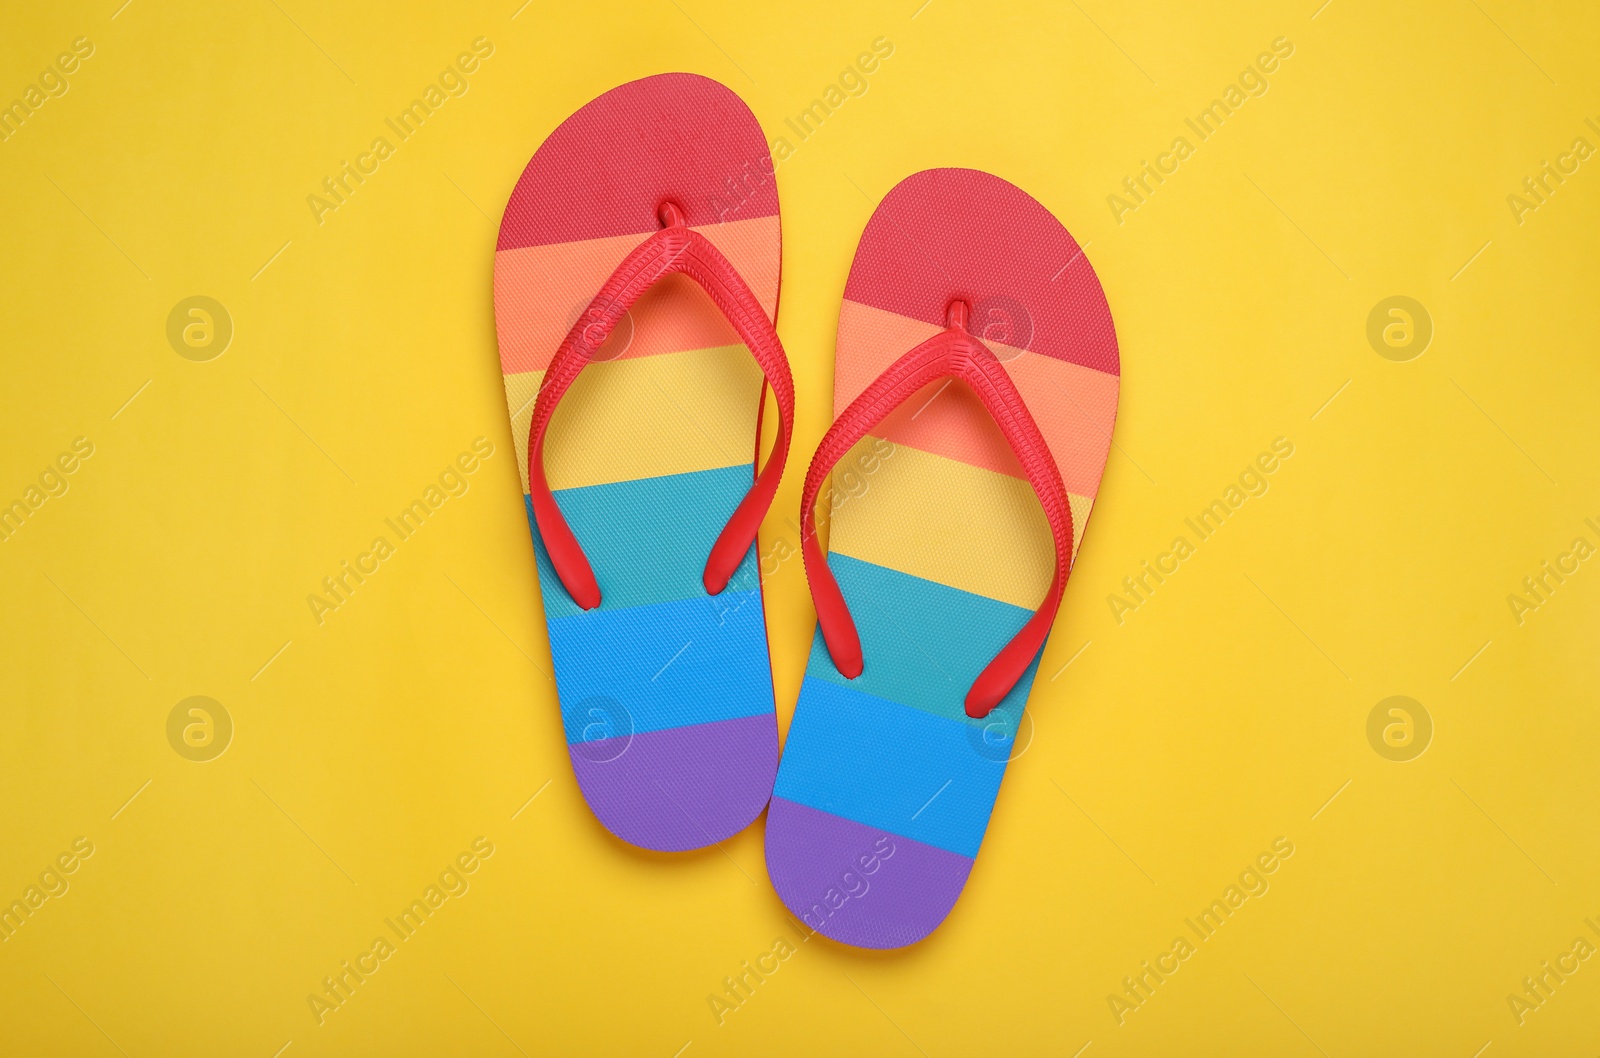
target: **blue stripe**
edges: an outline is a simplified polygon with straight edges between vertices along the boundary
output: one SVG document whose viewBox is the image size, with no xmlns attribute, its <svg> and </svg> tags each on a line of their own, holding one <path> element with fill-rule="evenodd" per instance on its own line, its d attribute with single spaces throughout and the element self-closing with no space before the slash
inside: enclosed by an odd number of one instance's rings
<svg viewBox="0 0 1600 1058">
<path fill-rule="evenodd" d="M 995 760 L 978 749 L 986 721 L 955 721 L 896 704 L 835 683 L 807 677 L 785 745 L 774 795 L 969 857 L 977 855 L 1005 769 L 1004 759 Z"/>
<path fill-rule="evenodd" d="M 806 677 L 830 681 L 874 696 L 965 723 L 965 697 L 974 680 L 1031 617 L 1032 611 L 840 554 L 830 554 L 828 561 L 852 613 L 862 644 L 864 670 L 854 681 L 847 681 L 834 666 L 819 629 L 814 636 Z M 990 717 L 1015 729 L 1029 694 L 1039 661 L 1038 656 Z"/>
<path fill-rule="evenodd" d="M 567 741 L 574 743 L 689 725 L 773 713 L 775 705 L 760 592 L 728 590 L 716 597 L 706 596 L 702 588 L 700 597 L 614 610 L 601 609 L 548 620 L 551 649 Z"/>
<path fill-rule="evenodd" d="M 601 611 L 704 597 L 703 574 L 705 562 L 718 535 L 752 484 L 752 469 L 745 465 L 560 490 L 553 495 L 590 563 L 602 592 Z M 580 613 L 556 575 L 534 524 L 531 504 L 524 498 L 534 539 L 544 606 L 549 621 Z M 753 589 L 758 580 L 753 548 L 730 583 Z"/>
</svg>

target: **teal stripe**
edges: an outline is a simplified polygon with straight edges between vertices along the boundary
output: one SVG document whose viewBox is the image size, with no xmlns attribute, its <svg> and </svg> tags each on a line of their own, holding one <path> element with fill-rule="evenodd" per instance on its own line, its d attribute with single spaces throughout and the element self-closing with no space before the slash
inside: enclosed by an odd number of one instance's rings
<svg viewBox="0 0 1600 1058">
<path fill-rule="evenodd" d="M 966 717 L 964 702 L 973 681 L 1032 615 L 1022 608 L 835 553 L 828 559 L 854 618 L 863 646 L 864 670 L 854 681 L 839 675 L 818 630 L 783 755 L 775 795 L 973 858 L 982 840 L 1036 673 L 1037 656 L 1002 703 L 982 721 Z"/>
<path fill-rule="evenodd" d="M 819 629 L 815 635 L 806 676 L 849 686 L 866 694 L 954 720 L 965 721 L 965 697 L 976 677 L 1032 616 L 1032 611 L 840 554 L 830 554 L 828 561 L 852 613 L 862 644 L 865 671 L 853 681 L 847 681 L 834 666 Z M 1014 728 L 1031 689 L 1038 662 L 1037 657 L 991 717 Z"/>
<path fill-rule="evenodd" d="M 751 466 L 745 465 L 559 490 L 553 495 L 589 561 L 602 591 L 601 611 L 704 597 L 703 568 L 718 535 L 753 483 Z M 535 528 L 534 536 L 540 581 L 547 619 L 554 620 L 584 612 L 572 600 L 556 574 Z M 753 548 L 730 583 L 730 588 L 754 589 L 758 580 Z"/>
<path fill-rule="evenodd" d="M 567 739 L 571 744 L 772 713 L 774 698 L 755 549 L 752 545 L 727 588 L 717 596 L 708 596 L 703 583 L 704 563 L 718 534 L 751 485 L 751 468 L 747 465 L 556 491 L 555 497 L 590 562 L 602 591 L 602 606 L 587 612 L 574 605 L 551 565 L 527 505 L 534 540 L 558 692 Z"/>
</svg>

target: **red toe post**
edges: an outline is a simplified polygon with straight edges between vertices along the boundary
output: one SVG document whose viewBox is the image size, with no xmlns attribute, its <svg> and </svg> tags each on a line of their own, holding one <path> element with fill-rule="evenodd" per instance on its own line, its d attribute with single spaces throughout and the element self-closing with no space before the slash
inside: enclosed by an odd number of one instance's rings
<svg viewBox="0 0 1600 1058">
<path fill-rule="evenodd" d="M 686 226 L 685 213 L 677 203 L 666 199 L 657 208 L 662 227 L 626 256 L 577 320 L 549 364 L 529 423 L 528 472 L 530 500 L 539 532 L 556 573 L 576 604 L 586 610 L 599 607 L 602 595 L 590 564 L 557 505 L 544 472 L 542 445 L 559 401 L 620 320 L 643 293 L 669 274 L 685 274 L 701 285 L 757 361 L 774 395 L 779 411 L 779 434 L 763 469 L 719 535 L 708 556 L 703 579 L 708 593 L 721 593 L 749 549 L 777 490 L 792 437 L 794 390 L 789 364 L 773 324 L 737 271 L 706 237 Z"/>
<path fill-rule="evenodd" d="M 853 618 L 816 538 L 815 505 L 823 483 L 839 460 L 887 416 L 925 386 L 944 378 L 955 378 L 970 388 L 992 417 L 1017 458 L 1046 515 L 1052 534 L 1056 559 L 1053 581 L 1039 609 L 979 675 L 965 698 L 968 716 L 983 718 L 1011 691 L 1048 637 L 1071 567 L 1073 530 L 1071 510 L 1061 475 L 1040 431 L 1005 368 L 985 345 L 967 331 L 971 306 L 959 297 L 948 302 L 946 328 L 896 360 L 845 409 L 824 437 L 807 472 L 802 501 L 802 553 L 824 641 L 841 675 L 854 680 L 865 668 L 861 645 Z"/>
</svg>

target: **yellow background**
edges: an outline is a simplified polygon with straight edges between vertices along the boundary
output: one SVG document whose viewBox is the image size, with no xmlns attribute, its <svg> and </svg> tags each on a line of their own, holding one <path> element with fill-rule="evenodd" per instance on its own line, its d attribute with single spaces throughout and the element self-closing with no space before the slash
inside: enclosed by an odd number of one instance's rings
<svg viewBox="0 0 1600 1058">
<path fill-rule="evenodd" d="M 77 36 L 96 51 L 0 150 L 6 233 L 0 284 L 0 499 L 15 499 L 79 435 L 96 451 L 1 549 L 0 901 L 16 900 L 80 834 L 96 851 L 0 950 L 0 1051 L 19 1055 L 802 1054 L 1589 1055 L 1600 1016 L 1600 962 L 1589 961 L 1520 1026 L 1505 998 L 1600 920 L 1596 692 L 1600 570 L 1589 561 L 1519 626 L 1506 597 L 1600 518 L 1594 301 L 1600 160 L 1589 160 L 1519 225 L 1505 199 L 1600 116 L 1595 6 L 1474 0 L 1163 5 L 902 0 L 783 11 L 715 0 L 348 5 L 100 0 L 94 4 L 9 5 L 0 39 L 0 102 L 20 93 Z M 833 333 L 853 245 L 876 201 L 905 174 L 943 164 L 987 168 L 1034 193 L 1087 245 L 1120 330 L 1125 385 L 1106 481 L 1031 703 L 1035 740 L 1011 769 L 972 881 L 948 923 L 912 950 L 873 955 L 810 940 L 720 1026 L 706 997 L 793 927 L 765 880 L 760 823 L 715 850 L 664 857 L 622 848 L 584 810 L 562 742 L 495 352 L 489 276 L 498 212 L 532 150 L 572 109 L 619 82 L 666 70 L 698 70 L 738 90 L 774 137 L 880 35 L 895 53 L 778 171 L 786 241 L 780 330 L 794 365 L 803 417 L 765 547 L 787 532 L 808 454 L 829 421 Z M 304 600 L 480 435 L 497 449 L 470 484 L 319 627 Z M 1280 835 L 1297 849 L 1270 884 L 1120 1026 L 1106 1000 Z M 495 52 L 429 123 L 320 226 L 305 200 L 479 35 Z M 481 834 L 497 850 L 423 929 L 320 1026 L 305 1000 Z M 1296 453 L 1150 600 L 1117 624 L 1106 599 L 1280 435 Z M 1119 225 L 1106 199 L 1280 35 L 1295 52 L 1248 103 Z M 788 723 L 812 627 L 802 568 L 790 561 L 766 585 L 780 719 Z M 1397 364 L 1367 344 L 1367 313 L 1392 294 L 1419 299 L 1436 328 L 1425 354 Z M 167 344 L 167 314 L 191 294 L 217 298 L 236 326 L 222 357 L 193 363 Z M 236 726 L 225 754 L 196 764 L 168 745 L 167 714 L 192 694 L 219 700 Z M 1391 694 L 1419 700 L 1436 728 L 1426 753 L 1397 764 L 1368 744 L 1367 714 Z"/>
</svg>

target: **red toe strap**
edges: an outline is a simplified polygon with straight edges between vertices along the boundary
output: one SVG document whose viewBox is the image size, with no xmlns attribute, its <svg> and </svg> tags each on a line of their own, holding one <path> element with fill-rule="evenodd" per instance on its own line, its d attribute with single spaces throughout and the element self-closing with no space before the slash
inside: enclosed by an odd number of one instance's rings
<svg viewBox="0 0 1600 1058">
<path fill-rule="evenodd" d="M 968 386 L 985 406 L 1018 459 L 1045 512 L 1054 542 L 1056 571 L 1041 607 L 978 676 L 966 698 L 966 713 L 983 718 L 1010 692 L 1040 649 L 1051 629 L 1071 566 L 1073 533 L 1071 509 L 1060 473 L 1038 427 L 1006 370 L 984 344 L 965 331 L 968 306 L 958 300 L 949 307 L 949 327 L 897 359 L 846 408 L 824 437 L 809 468 L 804 487 L 802 514 L 802 548 L 807 574 L 825 643 L 840 673 L 853 680 L 864 667 L 859 635 L 846 603 L 816 539 L 815 506 L 822 484 L 836 463 L 875 426 L 920 389 L 942 378 L 955 378 Z"/>
<path fill-rule="evenodd" d="M 602 596 L 591 566 L 554 499 L 543 470 L 543 443 L 558 402 L 631 306 L 650 287 L 670 274 L 686 274 L 704 289 L 755 358 L 773 392 L 779 411 L 779 432 L 768 461 L 712 546 L 704 571 L 704 586 L 711 595 L 722 591 L 754 541 L 779 484 L 792 434 L 794 389 L 788 361 L 771 320 L 730 262 L 701 234 L 685 225 L 682 210 L 671 201 L 661 206 L 662 229 L 646 239 L 622 261 L 573 326 L 549 364 L 531 418 L 528 451 L 528 478 L 531 504 L 540 535 L 558 576 L 576 604 L 586 610 L 599 606 Z"/>
</svg>

